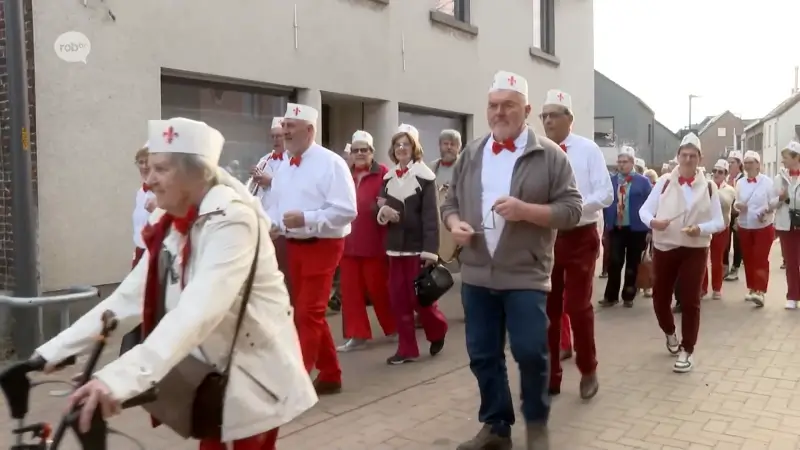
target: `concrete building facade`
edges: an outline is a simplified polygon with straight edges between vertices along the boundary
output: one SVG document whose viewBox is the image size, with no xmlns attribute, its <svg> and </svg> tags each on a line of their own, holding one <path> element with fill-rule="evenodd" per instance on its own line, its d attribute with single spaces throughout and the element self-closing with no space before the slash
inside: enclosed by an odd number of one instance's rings
<svg viewBox="0 0 800 450">
<path fill-rule="evenodd" d="M 636 149 L 638 157 L 643 158 L 649 166 L 653 166 L 654 154 L 654 138 L 655 116 L 654 111 L 638 97 L 601 73 L 595 70 L 594 75 L 595 91 L 594 89 L 595 101 L 594 119 L 595 125 L 595 141 L 601 148 L 608 146 L 609 140 L 614 142 L 618 145 L 630 145 Z"/>
<path fill-rule="evenodd" d="M 33 2 L 31 11 L 32 43 L 31 66 L 35 68 L 35 108 L 42 289 L 53 290 L 76 284 L 104 285 L 119 282 L 128 270 L 132 247 L 130 215 L 138 182 L 132 156 L 146 139 L 146 120 L 180 115 L 205 121 L 221 130 L 227 139 L 221 162 L 244 180 L 249 166 L 270 149 L 269 128 L 273 116 L 282 115 L 288 101 L 305 103 L 321 109 L 318 141 L 339 152 L 356 129 L 366 129 L 375 136 L 379 158 L 385 160 L 390 137 L 401 121 L 420 127 L 427 159 L 436 157 L 438 132 L 443 128 L 460 128 L 468 139 L 486 133 L 486 91 L 496 70 L 510 70 L 528 78 L 533 115 L 538 114 L 547 89 L 558 88 L 572 94 L 576 118 L 575 131 L 586 136 L 594 133 L 593 4 L 584 0 L 535 0 L 531 2 L 486 2 L 457 0 L 451 10 L 428 0 L 298 0 L 291 2 L 268 0 L 225 6 L 210 0 L 103 2 L 90 0 L 53 7 L 47 2 Z M 54 41 L 68 30 L 82 32 L 92 43 L 86 63 L 65 63 L 55 54 Z M 540 130 L 539 120 L 530 120 Z"/>
</svg>

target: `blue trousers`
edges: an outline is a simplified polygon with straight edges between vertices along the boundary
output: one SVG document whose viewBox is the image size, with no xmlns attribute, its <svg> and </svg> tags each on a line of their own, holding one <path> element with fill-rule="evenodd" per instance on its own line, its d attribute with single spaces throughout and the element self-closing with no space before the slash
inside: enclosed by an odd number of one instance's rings
<svg viewBox="0 0 800 450">
<path fill-rule="evenodd" d="M 463 283 L 462 288 L 462 301 L 465 313 L 466 345 L 470 361 L 470 367 L 478 383 L 481 401 L 479 416 L 480 422 L 491 426 L 494 433 L 503 436 L 510 436 L 511 426 L 516 422 L 509 384 L 505 357 L 506 333 L 509 340 L 511 353 L 518 365 L 520 372 L 522 411 L 525 421 L 546 424 L 550 414 L 550 397 L 548 393 L 549 364 L 547 335 L 548 321 L 546 310 L 547 292 L 534 290 L 494 290 Z"/>
</svg>

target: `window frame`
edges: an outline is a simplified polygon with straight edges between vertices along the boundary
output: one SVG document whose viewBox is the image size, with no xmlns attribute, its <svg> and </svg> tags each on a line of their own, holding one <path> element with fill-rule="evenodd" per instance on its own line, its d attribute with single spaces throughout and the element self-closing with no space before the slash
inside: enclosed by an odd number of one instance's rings
<svg viewBox="0 0 800 450">
<path fill-rule="evenodd" d="M 532 32 L 533 41 L 530 47 L 530 55 L 535 58 L 548 62 L 556 66 L 560 65 L 560 59 L 556 56 L 555 23 L 555 0 L 531 0 L 534 2 L 532 18 L 533 23 Z"/>
</svg>

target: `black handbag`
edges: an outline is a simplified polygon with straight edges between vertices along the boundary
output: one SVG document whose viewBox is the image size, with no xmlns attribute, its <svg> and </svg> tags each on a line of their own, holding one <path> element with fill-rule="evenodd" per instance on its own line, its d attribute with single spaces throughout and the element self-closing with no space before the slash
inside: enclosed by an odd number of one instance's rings
<svg viewBox="0 0 800 450">
<path fill-rule="evenodd" d="M 419 303 L 421 307 L 428 307 L 432 305 L 446 293 L 454 284 L 454 280 L 450 271 L 444 266 L 440 259 L 436 264 L 424 267 L 414 281 L 415 292 Z"/>
<path fill-rule="evenodd" d="M 800 210 L 796 209 L 789 209 L 790 228 L 791 230 L 795 230 L 800 229 Z"/>
</svg>

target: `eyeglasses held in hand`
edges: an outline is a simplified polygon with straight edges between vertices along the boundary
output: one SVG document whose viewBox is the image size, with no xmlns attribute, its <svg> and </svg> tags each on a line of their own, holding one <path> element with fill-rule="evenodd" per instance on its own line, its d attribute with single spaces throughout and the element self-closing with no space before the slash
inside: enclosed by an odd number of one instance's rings
<svg viewBox="0 0 800 450">
<path fill-rule="evenodd" d="M 496 215 L 494 205 L 483 218 L 482 222 L 479 228 L 474 232 L 477 234 L 483 233 L 486 230 L 492 230 L 496 229 Z"/>
</svg>

